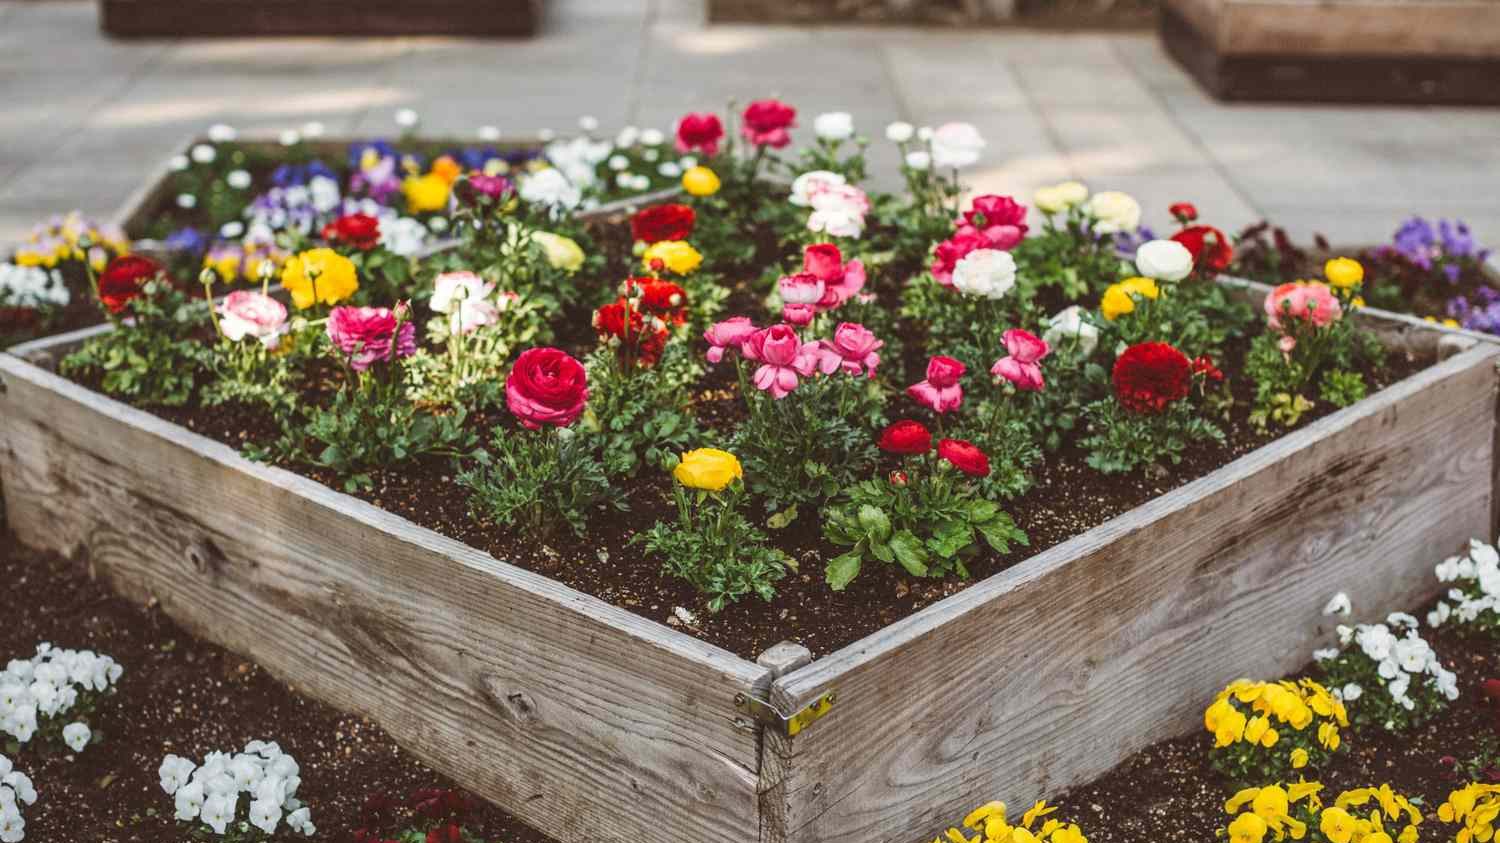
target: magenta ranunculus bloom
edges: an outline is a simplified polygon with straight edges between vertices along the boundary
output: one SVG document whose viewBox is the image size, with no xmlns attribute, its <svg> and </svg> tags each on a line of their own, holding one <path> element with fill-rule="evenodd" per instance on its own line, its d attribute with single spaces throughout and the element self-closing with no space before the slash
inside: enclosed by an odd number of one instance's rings
<svg viewBox="0 0 1500 843">
<path fill-rule="evenodd" d="M 976 230 L 966 230 L 962 228 L 953 235 L 933 248 L 934 260 L 932 267 L 933 277 L 944 286 L 952 287 L 952 274 L 959 260 L 978 249 L 989 248 L 989 241 Z"/>
<path fill-rule="evenodd" d="M 971 210 L 965 213 L 963 221 L 957 228 L 957 233 L 975 233 L 984 238 L 989 249 L 1009 250 L 1020 242 L 1028 230 L 1025 220 L 1028 209 L 1010 197 L 989 194 L 977 197 L 973 200 Z"/>
<path fill-rule="evenodd" d="M 414 323 L 408 320 L 398 320 L 396 313 L 387 308 L 342 306 L 333 308 L 327 320 L 326 331 L 331 342 L 348 360 L 351 368 L 362 373 L 375 363 L 411 356 L 416 350 Z"/>
<path fill-rule="evenodd" d="M 676 148 L 679 153 L 697 152 L 710 157 L 716 155 L 721 141 L 724 135 L 724 130 L 719 117 L 711 112 L 685 114 L 679 121 L 676 128 Z"/>
<path fill-rule="evenodd" d="M 506 381 L 507 406 L 523 426 L 536 431 L 544 425 L 565 427 L 573 423 L 583 411 L 589 394 L 586 371 L 580 362 L 562 350 L 550 347 L 528 349 L 518 357 Z"/>
<path fill-rule="evenodd" d="M 860 261 L 854 260 L 844 263 L 841 253 L 837 246 L 829 243 L 807 245 L 804 251 L 804 273 L 814 276 L 824 284 L 824 292 L 817 304 L 820 310 L 829 310 L 840 306 L 859 293 L 866 283 L 865 269 Z"/>
<path fill-rule="evenodd" d="M 819 355 L 817 343 L 802 341 L 792 327 L 784 324 L 760 330 L 746 338 L 741 348 L 743 356 L 763 364 L 754 372 L 753 381 L 758 389 L 770 392 L 773 398 L 779 400 L 797 388 L 801 378 L 811 376 L 817 371 Z"/>
<path fill-rule="evenodd" d="M 959 381 L 967 369 L 962 362 L 950 357 L 940 355 L 931 358 L 927 368 L 927 378 L 907 388 L 907 395 L 919 403 L 940 414 L 958 409 L 962 402 L 963 393 Z"/>
<path fill-rule="evenodd" d="M 737 316 L 719 322 L 713 325 L 704 332 L 704 339 L 711 345 L 705 357 L 712 365 L 721 361 L 726 349 L 739 349 L 746 338 L 759 330 L 748 317 Z"/>
<path fill-rule="evenodd" d="M 746 140 L 757 146 L 767 146 L 778 149 L 787 146 L 790 142 L 789 129 L 795 126 L 796 109 L 776 99 L 764 99 L 751 102 L 742 114 L 742 133 Z"/>
<path fill-rule="evenodd" d="M 1050 346 L 1045 340 L 1023 329 L 1011 329 L 1004 333 L 1003 340 L 1009 354 L 996 362 L 990 371 L 993 376 L 1007 380 L 1019 390 L 1040 391 L 1044 386 L 1044 378 L 1039 362 L 1050 353 Z"/>
<path fill-rule="evenodd" d="M 845 322 L 838 325 L 831 340 L 823 340 L 820 344 L 820 369 L 825 374 L 831 374 L 840 369 L 851 375 L 867 374 L 872 379 L 881 359 L 878 350 L 885 344 L 861 324 Z"/>
</svg>

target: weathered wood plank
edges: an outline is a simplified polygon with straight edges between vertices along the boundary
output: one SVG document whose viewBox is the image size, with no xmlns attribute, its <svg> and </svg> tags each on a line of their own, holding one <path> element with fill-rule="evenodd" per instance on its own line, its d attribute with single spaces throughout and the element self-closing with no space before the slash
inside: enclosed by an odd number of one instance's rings
<svg viewBox="0 0 1500 843">
<path fill-rule="evenodd" d="M 838 692 L 838 705 L 780 754 L 785 822 L 763 840 L 826 843 L 921 840 L 990 798 L 1020 804 L 1094 777 L 1146 744 L 1193 729 L 1211 692 L 1240 675 L 1279 676 L 1302 665 L 1331 632 L 1319 609 L 1331 594 L 1343 589 L 1366 618 L 1415 605 L 1438 590 L 1430 569 L 1436 558 L 1490 528 L 1496 423 L 1497 347 L 1484 343 L 1345 409 L 773 683 L 772 702 L 792 711 L 831 689 Z"/>
<path fill-rule="evenodd" d="M 24 542 L 73 555 L 127 596 L 159 598 L 164 611 L 195 633 L 256 660 L 281 678 L 331 705 L 372 717 L 413 753 L 476 792 L 560 838 L 660 843 L 753 836 L 757 827 L 757 735 L 736 723 L 733 695 L 765 684 L 766 668 L 520 569 L 287 471 L 248 462 L 230 449 L 0 353 L 0 470 L 9 522 Z"/>
</svg>

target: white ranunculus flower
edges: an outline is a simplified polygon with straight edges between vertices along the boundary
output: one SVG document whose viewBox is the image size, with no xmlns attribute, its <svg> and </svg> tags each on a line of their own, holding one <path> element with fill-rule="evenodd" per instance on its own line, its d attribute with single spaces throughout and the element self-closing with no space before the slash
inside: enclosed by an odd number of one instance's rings
<svg viewBox="0 0 1500 843">
<path fill-rule="evenodd" d="M 651 128 L 641 130 L 640 137 L 640 141 L 642 145 L 649 146 L 658 146 L 665 142 L 665 136 L 661 130 Z"/>
<path fill-rule="evenodd" d="M 302 140 L 301 134 L 296 130 L 289 129 L 280 132 L 278 139 L 281 145 L 289 147 L 299 144 Z"/>
<path fill-rule="evenodd" d="M 426 243 L 428 231 L 425 225 L 419 220 L 409 217 L 402 217 L 389 223 L 383 222 L 380 227 L 380 244 L 394 254 L 404 257 L 411 257 L 421 250 Z"/>
<path fill-rule="evenodd" d="M 92 733 L 88 725 L 82 722 L 75 722 L 65 726 L 62 731 L 63 741 L 75 752 L 82 752 L 92 738 Z"/>
<path fill-rule="evenodd" d="M 315 139 L 323 137 L 326 133 L 326 127 L 324 123 L 317 121 L 310 121 L 303 124 L 301 131 L 304 137 Z"/>
<path fill-rule="evenodd" d="M 1346 592 L 1339 592 L 1328 601 L 1323 610 L 1323 615 L 1339 615 L 1347 618 L 1352 612 L 1352 604 Z"/>
<path fill-rule="evenodd" d="M 394 120 L 397 125 L 404 129 L 409 129 L 415 127 L 419 121 L 419 115 L 415 110 L 408 108 L 403 108 L 396 111 L 394 115 Z"/>
<path fill-rule="evenodd" d="M 212 145 L 206 144 L 197 144 L 192 147 L 189 154 L 192 160 L 197 163 L 204 164 L 209 164 L 216 160 L 217 156 L 217 151 Z"/>
<path fill-rule="evenodd" d="M 885 130 L 885 135 L 888 140 L 894 143 L 903 144 L 911 141 L 915 134 L 915 129 L 911 123 L 900 121 L 889 123 Z"/>
<path fill-rule="evenodd" d="M 630 165 L 629 159 L 623 155 L 617 154 L 610 157 L 607 162 L 607 165 L 610 170 L 618 172 L 627 170 Z"/>
<path fill-rule="evenodd" d="M 965 295 L 991 299 L 1001 299 L 1014 286 L 1016 278 L 1016 262 L 1009 252 L 992 249 L 977 249 L 960 259 L 953 268 L 952 279 L 954 288 Z"/>
<path fill-rule="evenodd" d="M 224 143 L 234 141 L 237 137 L 237 132 L 233 127 L 223 123 L 218 123 L 209 127 L 207 131 L 207 135 L 210 141 L 217 143 Z"/>
<path fill-rule="evenodd" d="M 932 161 L 928 152 L 924 150 L 910 150 L 905 157 L 905 165 L 909 168 L 916 171 L 926 171 L 930 169 Z"/>
<path fill-rule="evenodd" d="M 1135 264 L 1138 272 L 1142 275 L 1159 281 L 1176 282 L 1185 278 L 1193 271 L 1193 258 L 1191 252 L 1182 244 L 1172 240 L 1152 240 L 1140 246 L 1136 253 Z"/>
<path fill-rule="evenodd" d="M 818 185 L 842 185 L 846 183 L 846 178 L 841 174 L 835 172 L 823 170 L 815 170 L 800 174 L 793 181 L 789 200 L 791 204 L 801 207 L 810 207 L 812 203 L 811 197 Z"/>
<path fill-rule="evenodd" d="M 628 125 L 620 130 L 616 137 L 615 142 L 616 147 L 621 148 L 631 148 L 640 140 L 640 128 L 632 125 Z"/>
<path fill-rule="evenodd" d="M 815 233 L 823 233 L 834 237 L 859 238 L 862 234 L 865 222 L 864 215 L 854 208 L 847 206 L 837 206 L 815 210 L 810 214 L 807 224 L 808 230 Z"/>
<path fill-rule="evenodd" d="M 934 129 L 931 141 L 932 164 L 939 169 L 962 168 L 970 166 L 978 161 L 986 143 L 975 126 L 969 123 L 951 122 Z"/>
<path fill-rule="evenodd" d="M 520 182 L 519 195 L 525 201 L 546 206 L 557 211 L 568 210 L 577 206 L 582 197 L 580 189 L 573 185 L 562 172 L 554 168 L 547 168 L 532 174 Z"/>
<path fill-rule="evenodd" d="M 1139 227 L 1141 218 L 1141 207 L 1135 199 L 1127 194 L 1117 191 L 1105 191 L 1093 195 L 1088 201 L 1087 209 L 1095 221 L 1093 228 L 1095 232 L 1106 234 L 1133 231 Z"/>
<path fill-rule="evenodd" d="M 929 126 L 921 126 L 916 131 L 916 136 L 918 140 L 925 143 L 931 141 L 934 136 L 934 130 Z"/>
<path fill-rule="evenodd" d="M 830 141 L 846 141 L 854 136 L 854 128 L 852 116 L 849 112 L 826 112 L 816 116 L 814 120 L 814 132 L 818 138 Z"/>
<path fill-rule="evenodd" d="M 1083 357 L 1089 357 L 1098 345 L 1099 337 L 1099 329 L 1084 317 L 1084 308 L 1078 305 L 1073 305 L 1061 311 L 1050 318 L 1043 337 L 1051 347 L 1062 347 L 1072 338 L 1076 338 L 1079 354 Z"/>
<path fill-rule="evenodd" d="M 658 165 L 657 171 L 661 176 L 671 179 L 678 179 L 682 174 L 682 168 L 676 161 L 664 161 Z"/>
</svg>

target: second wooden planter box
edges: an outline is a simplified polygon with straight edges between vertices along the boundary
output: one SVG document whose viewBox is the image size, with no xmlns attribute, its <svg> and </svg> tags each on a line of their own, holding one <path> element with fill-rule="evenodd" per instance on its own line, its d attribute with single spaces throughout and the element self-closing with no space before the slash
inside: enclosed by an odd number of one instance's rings
<svg viewBox="0 0 1500 843">
<path fill-rule="evenodd" d="M 1391 339 L 1445 361 L 822 659 L 804 665 L 792 647 L 747 660 L 514 566 L 290 472 L 250 462 L 232 449 L 59 378 L 46 367 L 80 339 L 57 336 L 0 355 L 0 473 L 9 525 L 23 542 L 71 556 L 127 596 L 159 599 L 163 610 L 196 634 L 250 657 L 302 691 L 378 722 L 416 756 L 558 839 L 671 843 L 689 840 L 848 843 L 920 841 L 990 798 L 1020 805 L 1093 777 L 1155 740 L 1192 730 L 1212 692 L 1239 675 L 1277 676 L 1299 667 L 1326 637 L 1318 612 L 1331 593 L 1345 590 L 1363 612 L 1410 608 L 1437 591 L 1432 561 L 1494 526 L 1498 347 L 1402 317 L 1369 315 Z"/>
</svg>

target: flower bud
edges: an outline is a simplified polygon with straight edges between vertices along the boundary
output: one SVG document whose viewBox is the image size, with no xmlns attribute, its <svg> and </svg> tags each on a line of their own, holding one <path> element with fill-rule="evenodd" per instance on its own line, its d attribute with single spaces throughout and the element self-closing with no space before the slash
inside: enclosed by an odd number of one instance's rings
<svg viewBox="0 0 1500 843">
<path fill-rule="evenodd" d="M 889 480 L 893 486 L 902 487 L 908 486 L 909 480 L 906 472 L 899 470 L 890 471 Z"/>
</svg>

